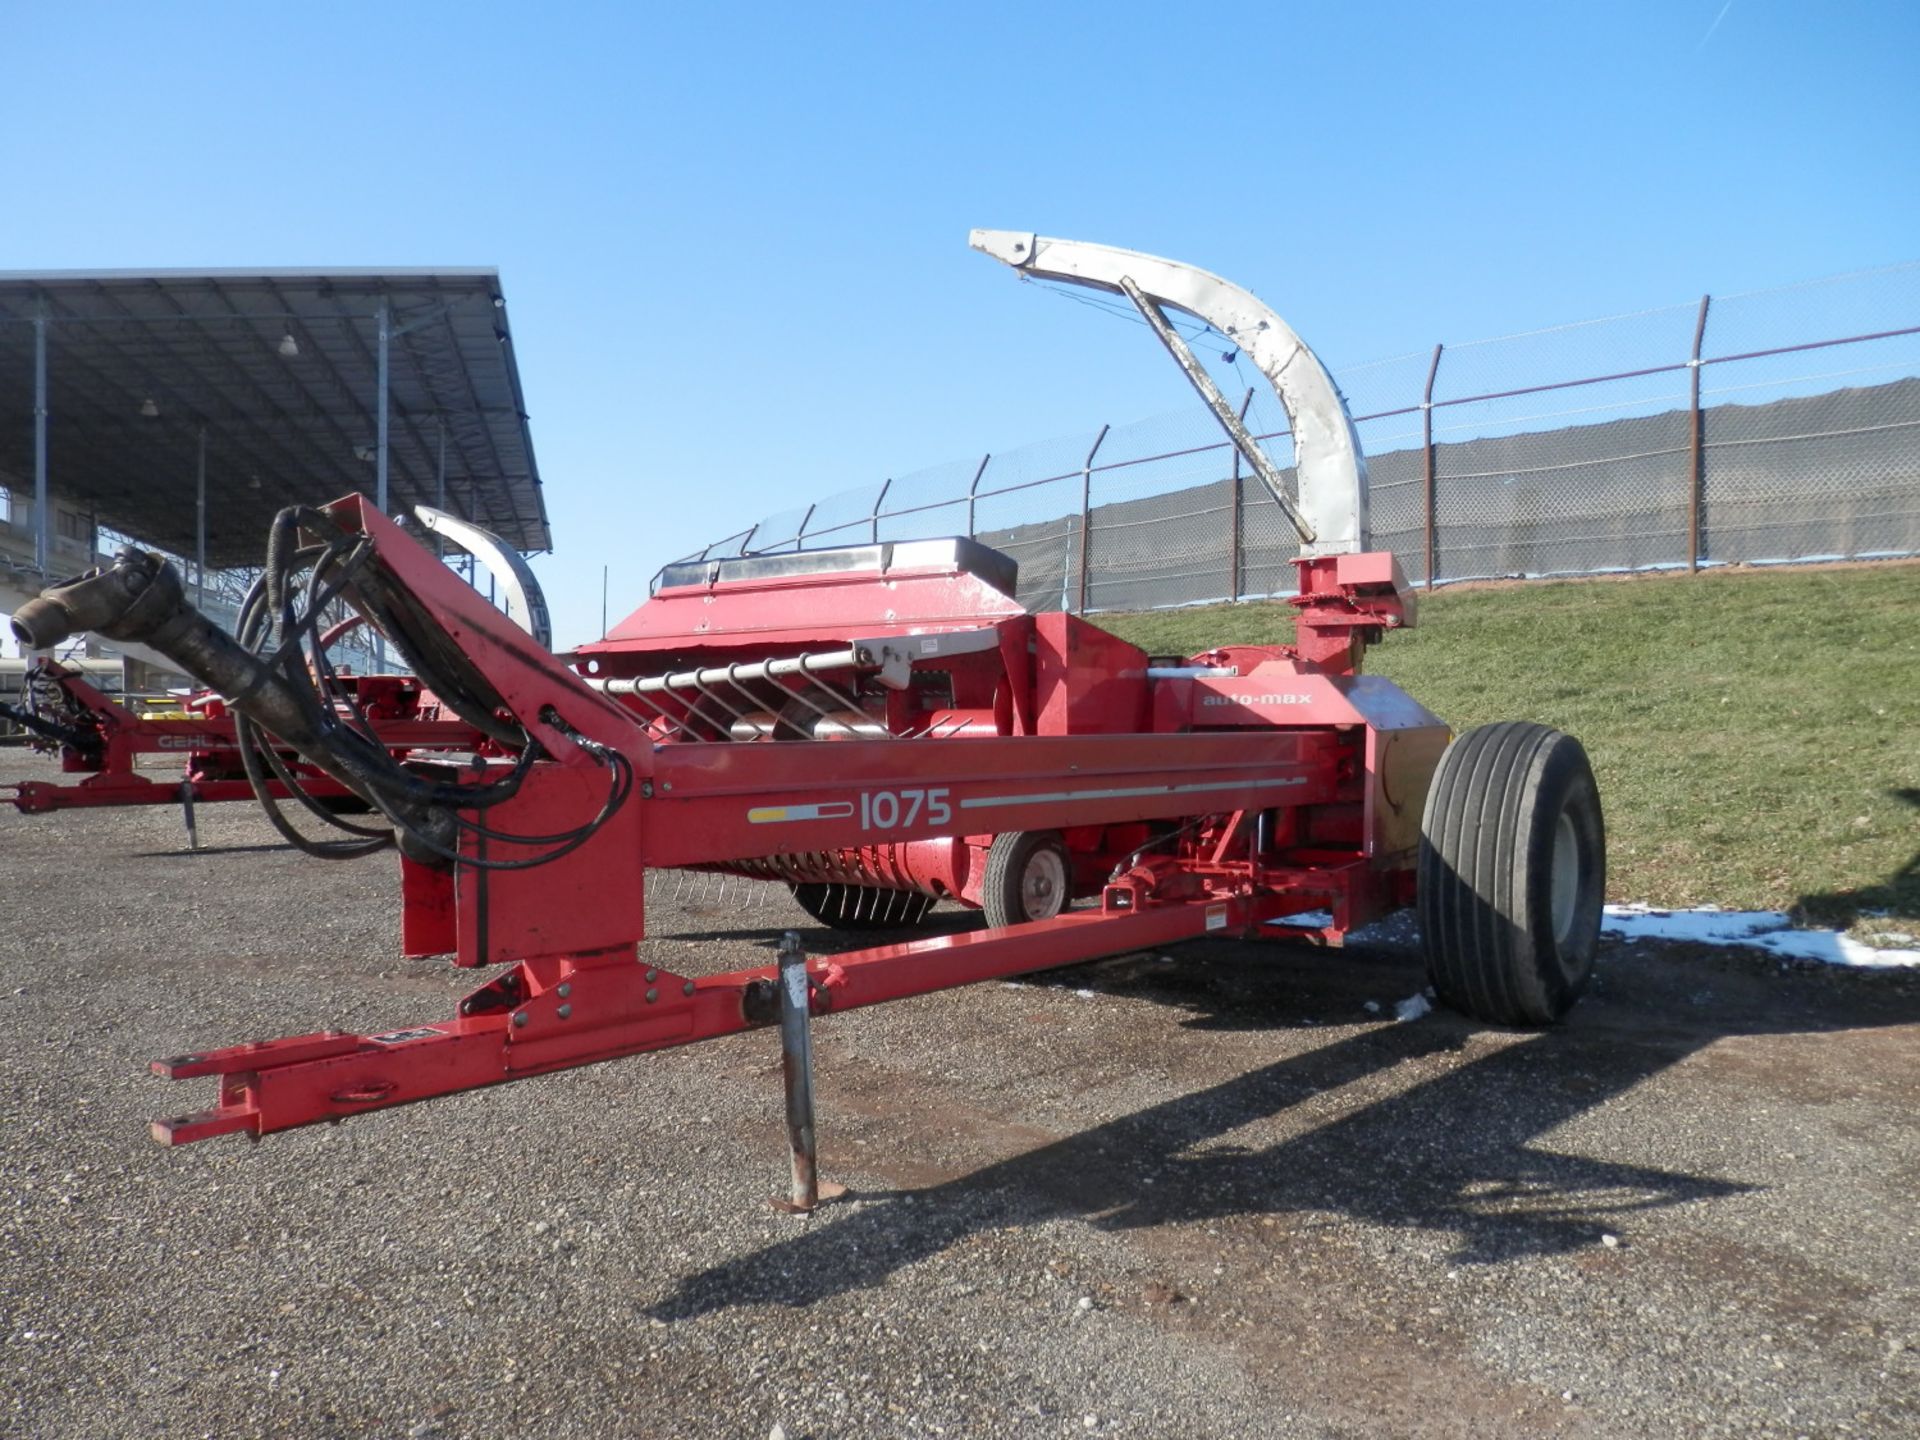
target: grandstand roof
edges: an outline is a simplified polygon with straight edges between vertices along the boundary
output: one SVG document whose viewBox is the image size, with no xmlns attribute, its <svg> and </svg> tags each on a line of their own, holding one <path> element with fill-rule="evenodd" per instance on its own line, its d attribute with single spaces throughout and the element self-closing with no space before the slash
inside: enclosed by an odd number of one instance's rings
<svg viewBox="0 0 1920 1440">
<path fill-rule="evenodd" d="M 447 509 L 476 521 L 524 552 L 551 550 L 551 538 L 498 271 L 490 268 L 0 272 L 0 469 L 30 487 L 33 475 L 36 321 L 44 318 L 50 491 L 94 506 L 100 523 L 150 545 L 190 557 L 196 552 L 197 468 L 205 435 L 207 562 L 215 568 L 258 563 L 269 521 L 279 507 L 377 491 L 380 316 L 388 333 L 388 510 L 435 502 L 443 431 Z"/>
</svg>

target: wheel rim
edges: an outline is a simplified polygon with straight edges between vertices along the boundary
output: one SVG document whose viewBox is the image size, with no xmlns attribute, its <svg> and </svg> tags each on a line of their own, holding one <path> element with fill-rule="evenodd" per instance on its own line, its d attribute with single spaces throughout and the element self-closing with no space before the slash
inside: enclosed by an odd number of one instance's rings
<svg viewBox="0 0 1920 1440">
<path fill-rule="evenodd" d="M 1553 933 L 1556 947 L 1565 948 L 1573 929 L 1580 895 L 1580 845 L 1571 814 L 1563 810 L 1557 820 L 1553 843 L 1551 873 L 1551 909 Z"/>
<path fill-rule="evenodd" d="M 1064 859 L 1057 851 L 1050 848 L 1043 848 L 1035 851 L 1028 861 L 1021 879 L 1021 907 L 1026 920 L 1048 919 L 1058 914 L 1063 907 L 1066 890 L 1066 867 Z"/>
</svg>

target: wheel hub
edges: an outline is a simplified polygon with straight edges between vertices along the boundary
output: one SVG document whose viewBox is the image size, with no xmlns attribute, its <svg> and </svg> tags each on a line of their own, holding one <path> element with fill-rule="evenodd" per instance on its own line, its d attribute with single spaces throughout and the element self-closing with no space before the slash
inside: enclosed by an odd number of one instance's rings
<svg viewBox="0 0 1920 1440">
<path fill-rule="evenodd" d="M 1570 939 L 1578 906 L 1580 869 L 1580 845 L 1571 814 L 1564 810 L 1557 818 L 1552 849 L 1551 908 L 1553 935 L 1557 947 L 1564 947 Z"/>
<path fill-rule="evenodd" d="M 1021 893 L 1023 911 L 1028 920 L 1049 919 L 1061 911 L 1067 887 L 1064 862 L 1053 850 L 1041 849 L 1033 855 L 1022 878 Z"/>
</svg>

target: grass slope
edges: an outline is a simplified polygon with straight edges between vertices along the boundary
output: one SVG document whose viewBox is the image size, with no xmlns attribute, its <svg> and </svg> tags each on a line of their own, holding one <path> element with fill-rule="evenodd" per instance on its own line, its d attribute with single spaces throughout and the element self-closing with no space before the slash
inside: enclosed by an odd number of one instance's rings
<svg viewBox="0 0 1920 1440">
<path fill-rule="evenodd" d="M 1419 627 L 1393 635 L 1368 655 L 1368 669 L 1392 679 L 1459 730 L 1499 719 L 1530 719 L 1560 727 L 1583 740 L 1597 772 L 1609 827 L 1611 900 L 1789 910 L 1821 922 L 1848 924 L 1864 912 L 1886 911 L 1905 921 L 1920 920 L 1920 565 L 1746 572 L 1439 591 L 1421 598 Z M 1278 643 L 1291 639 L 1290 609 L 1280 602 L 1096 618 L 1156 654 L 1190 654 L 1225 642 Z"/>
</svg>

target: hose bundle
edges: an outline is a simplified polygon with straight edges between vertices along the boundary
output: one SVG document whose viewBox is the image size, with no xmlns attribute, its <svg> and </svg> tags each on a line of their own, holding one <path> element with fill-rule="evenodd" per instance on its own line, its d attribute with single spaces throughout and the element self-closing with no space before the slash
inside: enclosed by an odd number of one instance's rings
<svg viewBox="0 0 1920 1440">
<path fill-rule="evenodd" d="M 541 717 L 609 770 L 608 794 L 596 817 L 557 834 L 523 834 L 488 826 L 478 816 L 515 796 L 543 748 L 507 711 L 444 629 L 397 613 L 369 567 L 375 548 L 367 536 L 346 531 L 320 509 L 294 505 L 275 516 L 265 566 L 241 606 L 234 637 L 265 666 L 253 690 L 270 679 L 282 702 L 294 705 L 311 748 L 392 822 L 391 830 L 346 820 L 309 792 L 267 731 L 247 714 L 247 692 L 230 696 L 242 766 L 272 826 L 288 843 L 319 858 L 351 860 L 405 839 L 407 852 L 491 870 L 520 870 L 551 862 L 581 846 L 622 807 L 635 786 L 632 765 L 624 755 L 577 732 L 550 709 Z M 323 618 L 344 601 L 392 641 L 423 684 L 464 721 L 516 756 L 504 777 L 484 782 L 442 783 L 415 772 L 392 755 L 330 659 Z M 315 840 L 296 829 L 271 791 L 275 780 L 311 814 L 351 839 Z M 460 836 L 475 836 L 482 851 L 493 845 L 539 849 L 533 856 L 497 858 L 461 852 Z M 302 531 L 318 541 L 302 544 Z"/>
</svg>

